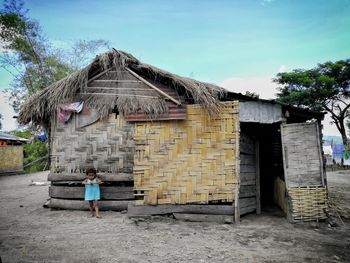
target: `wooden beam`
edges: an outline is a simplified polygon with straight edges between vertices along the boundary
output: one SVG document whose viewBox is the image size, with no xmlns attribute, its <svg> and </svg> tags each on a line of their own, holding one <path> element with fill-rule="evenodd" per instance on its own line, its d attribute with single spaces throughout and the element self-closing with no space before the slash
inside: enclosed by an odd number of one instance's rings
<svg viewBox="0 0 350 263">
<path fill-rule="evenodd" d="M 315 122 L 316 128 L 316 136 L 318 151 L 319 152 L 320 166 L 321 177 L 322 185 L 325 186 L 325 179 L 324 181 L 325 175 L 324 166 L 323 161 L 324 163 L 322 152 L 322 140 L 321 133 L 320 129 L 321 121 L 317 120 L 319 121 Z"/>
<path fill-rule="evenodd" d="M 155 206 L 149 205 L 135 205 L 132 201 L 128 206 L 128 216 L 149 215 L 160 215 L 176 213 L 197 214 L 208 214 L 225 215 L 229 215 L 232 217 L 232 205 L 159 205 Z"/>
<path fill-rule="evenodd" d="M 225 223 L 229 223 L 229 224 L 233 223 L 233 218 L 232 216 L 224 215 L 203 214 L 191 214 L 177 213 L 173 213 L 174 217 L 179 220 L 193 222 L 206 222 Z"/>
<path fill-rule="evenodd" d="M 79 93 L 79 95 L 102 95 L 109 96 L 114 95 L 119 97 L 123 97 L 128 96 L 128 97 L 133 96 L 144 98 L 159 98 L 159 97 L 143 95 L 131 94 L 124 94 L 108 93 L 91 93 L 85 92 L 87 93 Z"/>
<path fill-rule="evenodd" d="M 142 81 L 138 80 L 94 80 L 94 82 L 105 82 L 109 83 L 107 82 L 120 83 L 142 83 Z"/>
<path fill-rule="evenodd" d="M 286 123 L 287 122 L 282 122 L 280 126 L 281 135 L 282 151 L 283 162 L 284 174 L 284 178 L 286 189 L 286 199 L 287 207 L 286 205 L 287 213 L 286 211 L 287 217 L 287 221 L 291 223 L 295 222 L 292 216 L 292 211 L 291 202 L 289 202 L 290 199 L 288 191 L 289 186 L 289 182 L 287 178 L 287 164 L 286 164 L 288 156 L 286 156 L 287 151 L 284 138 L 284 126 Z"/>
<path fill-rule="evenodd" d="M 287 146 L 285 145 L 284 134 L 284 124 L 282 123 L 280 127 L 281 134 L 282 152 L 283 162 L 285 185 L 286 183 L 286 189 L 290 188 L 289 187 L 289 183 L 287 175 L 287 170 L 288 166 L 287 163 L 288 159 L 287 152 Z"/>
<path fill-rule="evenodd" d="M 59 181 L 63 182 L 64 181 L 82 181 L 88 177 L 83 173 L 50 173 L 48 176 L 48 181 L 56 182 Z M 117 174 L 97 174 L 98 178 L 105 182 L 133 182 L 133 174 L 129 173 L 119 173 Z"/>
<path fill-rule="evenodd" d="M 88 80 L 87 84 L 91 83 L 93 81 L 101 76 L 105 74 L 112 69 L 110 68 L 108 69 L 107 69 L 104 71 L 96 75 L 90 79 Z"/>
<path fill-rule="evenodd" d="M 71 200 L 59 199 L 51 198 L 49 203 L 47 207 L 56 209 L 77 210 L 89 210 L 89 204 L 87 201 L 77 200 Z M 105 211 L 109 210 L 118 211 L 127 210 L 128 204 L 130 202 L 134 202 L 132 201 L 113 201 L 101 200 L 103 201 L 99 201 L 99 209 Z"/>
<path fill-rule="evenodd" d="M 162 95 L 166 97 L 170 100 L 174 102 L 175 104 L 180 105 L 181 105 L 181 102 L 180 102 L 166 93 L 161 90 L 146 80 L 130 69 L 128 68 L 126 68 L 127 71 L 135 77 L 142 81 L 144 83 L 148 86 L 155 90 Z"/>
<path fill-rule="evenodd" d="M 89 89 L 95 89 L 110 90 L 123 90 L 138 91 L 154 91 L 149 89 L 130 88 L 126 88 L 112 87 L 93 87 L 89 86 L 89 87 L 86 88 Z"/>
<path fill-rule="evenodd" d="M 236 136 L 236 143 L 235 147 L 236 157 L 236 165 L 235 169 L 236 175 L 236 189 L 234 207 L 234 220 L 236 224 L 239 224 L 240 222 L 240 192 L 240 184 L 241 180 L 240 175 L 240 136 Z M 236 121 L 234 129 L 237 134 L 240 135 L 240 124 L 239 122 L 237 123 Z"/>
<path fill-rule="evenodd" d="M 256 212 L 259 216 L 261 213 L 261 202 L 260 183 L 260 146 L 259 139 L 256 139 L 255 142 L 256 163 L 255 161 L 256 165 Z"/>
<path fill-rule="evenodd" d="M 49 186 L 49 196 L 53 198 L 74 199 L 79 199 L 83 200 L 85 195 L 85 187 L 81 186 Z M 128 187 L 108 186 L 101 186 L 101 200 L 133 200 L 134 196 L 133 187 Z"/>
</svg>

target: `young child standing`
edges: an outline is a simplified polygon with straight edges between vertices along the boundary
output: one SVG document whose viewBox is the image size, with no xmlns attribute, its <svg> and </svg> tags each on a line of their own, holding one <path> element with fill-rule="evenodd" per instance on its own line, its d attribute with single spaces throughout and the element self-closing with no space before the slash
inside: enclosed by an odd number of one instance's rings
<svg viewBox="0 0 350 263">
<path fill-rule="evenodd" d="M 94 168 L 90 168 L 86 170 L 86 174 L 88 178 L 83 181 L 82 184 L 85 185 L 85 200 L 89 201 L 90 209 L 90 211 L 93 217 L 94 216 L 96 216 L 96 218 L 100 218 L 99 212 L 98 201 L 99 199 L 100 201 L 100 187 L 99 185 L 103 183 L 96 175 L 96 171 Z M 95 211 L 95 215 L 94 215 L 94 211 Z"/>
</svg>

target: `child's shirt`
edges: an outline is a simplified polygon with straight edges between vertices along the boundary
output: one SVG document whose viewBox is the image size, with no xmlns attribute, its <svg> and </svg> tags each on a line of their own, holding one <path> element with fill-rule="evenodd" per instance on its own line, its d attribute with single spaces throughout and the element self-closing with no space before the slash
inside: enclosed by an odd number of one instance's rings
<svg viewBox="0 0 350 263">
<path fill-rule="evenodd" d="M 85 200 L 91 201 L 96 200 L 100 200 L 100 187 L 98 183 L 97 182 L 97 178 L 92 179 L 94 180 L 87 179 L 86 181 L 85 188 Z M 91 183 L 91 182 L 93 182 L 92 186 Z"/>
</svg>

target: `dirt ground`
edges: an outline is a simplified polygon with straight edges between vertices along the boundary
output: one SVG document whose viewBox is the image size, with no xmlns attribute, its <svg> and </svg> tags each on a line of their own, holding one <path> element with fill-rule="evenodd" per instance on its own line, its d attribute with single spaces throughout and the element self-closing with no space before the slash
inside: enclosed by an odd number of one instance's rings
<svg viewBox="0 0 350 263">
<path fill-rule="evenodd" d="M 262 216 L 250 215 L 243 217 L 240 225 L 233 225 L 209 223 L 196 223 L 177 221 L 167 217 L 156 217 L 151 220 L 137 221 L 128 219 L 126 215 L 118 212 L 102 212 L 103 219 L 90 218 L 87 211 L 58 211 L 41 207 L 48 197 L 48 186 L 30 186 L 31 181 L 46 181 L 47 172 L 26 175 L 6 176 L 0 177 L 1 190 L 0 195 L 1 212 L 0 217 L 0 253 L 2 262 L 350 262 L 350 220 L 345 218 L 349 216 L 350 202 L 350 171 L 328 173 L 329 190 L 332 203 L 337 209 L 339 216 L 344 213 L 343 223 L 338 219 L 338 227 L 330 227 L 328 223 L 314 224 L 290 224 L 282 217 L 276 214 L 264 212 Z"/>
</svg>

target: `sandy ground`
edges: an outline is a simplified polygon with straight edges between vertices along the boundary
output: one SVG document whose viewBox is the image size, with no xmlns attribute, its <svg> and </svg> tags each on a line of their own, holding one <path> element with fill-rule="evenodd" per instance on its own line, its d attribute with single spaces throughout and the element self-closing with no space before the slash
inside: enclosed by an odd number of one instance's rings
<svg viewBox="0 0 350 263">
<path fill-rule="evenodd" d="M 48 197 L 48 186 L 29 186 L 31 181 L 46 181 L 46 172 L 27 175 L 5 176 L 0 177 L 1 190 L 0 195 L 1 212 L 0 221 L 0 250 L 2 262 L 350 262 L 350 221 L 344 218 L 344 224 L 339 220 L 339 227 L 330 227 L 327 223 L 290 225 L 284 218 L 272 213 L 265 213 L 261 216 L 250 215 L 243 218 L 240 225 L 230 225 L 210 223 L 196 223 L 176 221 L 170 218 L 156 217 L 152 220 L 138 221 L 128 219 L 125 214 L 114 212 L 102 212 L 103 219 L 90 218 L 87 212 L 79 211 L 55 211 L 41 207 Z M 338 212 L 349 211 L 350 202 L 350 171 L 346 173 L 328 173 L 331 202 L 337 201 Z"/>
</svg>

